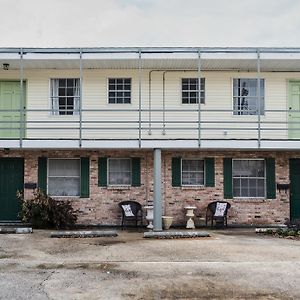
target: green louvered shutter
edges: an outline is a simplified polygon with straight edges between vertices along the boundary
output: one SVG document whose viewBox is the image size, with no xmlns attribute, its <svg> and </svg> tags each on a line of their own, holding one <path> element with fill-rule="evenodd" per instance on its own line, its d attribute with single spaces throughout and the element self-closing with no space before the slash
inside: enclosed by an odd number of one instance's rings
<svg viewBox="0 0 300 300">
<path fill-rule="evenodd" d="M 181 157 L 175 157 L 173 158 L 172 159 L 172 185 L 173 187 L 177 187 L 181 186 Z"/>
<path fill-rule="evenodd" d="M 275 173 L 275 159 L 273 158 L 266 158 L 266 177 L 267 199 L 275 199 L 276 197 L 276 192 Z"/>
<path fill-rule="evenodd" d="M 89 158 L 87 157 L 82 157 L 81 160 L 81 180 L 80 197 L 83 198 L 88 198 L 89 196 L 89 185 L 90 187 L 89 181 L 90 173 L 89 162 Z"/>
<path fill-rule="evenodd" d="M 233 197 L 232 178 L 232 158 L 224 158 L 223 163 L 223 171 L 224 195 L 224 199 L 232 199 Z"/>
<path fill-rule="evenodd" d="M 45 157 L 39 157 L 38 160 L 38 188 L 42 191 L 46 193 L 47 193 L 47 158 Z"/>
<path fill-rule="evenodd" d="M 107 186 L 107 159 L 106 157 L 102 157 L 98 159 L 98 186 L 105 187 Z"/>
<path fill-rule="evenodd" d="M 132 186 L 140 186 L 141 184 L 141 159 L 139 158 L 133 158 L 131 159 L 132 165 Z"/>
<path fill-rule="evenodd" d="M 215 162 L 214 158 L 205 158 L 205 186 L 208 187 L 214 187 L 215 185 Z"/>
</svg>

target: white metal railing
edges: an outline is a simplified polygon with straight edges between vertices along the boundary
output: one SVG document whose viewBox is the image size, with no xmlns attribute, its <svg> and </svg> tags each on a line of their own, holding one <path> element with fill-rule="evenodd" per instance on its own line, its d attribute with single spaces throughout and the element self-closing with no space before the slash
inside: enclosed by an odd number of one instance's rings
<svg viewBox="0 0 300 300">
<path fill-rule="evenodd" d="M 222 140 L 226 139 L 255 140 L 289 140 L 300 139 L 300 121 L 288 121 L 287 115 L 300 114 L 300 110 L 265 109 L 266 115 L 258 121 L 256 116 L 233 116 L 233 110 L 219 109 L 201 109 L 201 121 L 198 117 L 198 110 L 186 109 L 151 109 L 151 120 L 149 120 L 149 109 L 81 109 L 79 115 L 71 115 L 52 116 L 50 110 L 42 109 L 0 110 L 0 114 L 15 113 L 22 113 L 24 117 L 14 121 L 0 119 L 0 139 L 19 139 L 21 148 L 23 140 L 46 139 L 59 139 L 86 140 L 103 140 L 108 139 L 137 140 L 158 139 L 163 140 L 182 139 L 199 140 L 199 148 L 202 140 Z"/>
</svg>

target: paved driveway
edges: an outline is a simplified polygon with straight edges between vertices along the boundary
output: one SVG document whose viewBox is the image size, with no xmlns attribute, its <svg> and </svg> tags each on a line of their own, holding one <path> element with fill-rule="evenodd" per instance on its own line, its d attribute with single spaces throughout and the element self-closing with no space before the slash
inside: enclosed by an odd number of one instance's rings
<svg viewBox="0 0 300 300">
<path fill-rule="evenodd" d="M 197 239 L 151 240 L 143 239 L 141 233 L 121 231 L 118 238 L 60 239 L 49 239 L 49 231 L 36 231 L 30 235 L 0 235 L 0 299 L 150 299 L 300 299 L 300 241 L 254 235 L 254 230 L 235 230 L 210 231 L 212 237 Z"/>
</svg>

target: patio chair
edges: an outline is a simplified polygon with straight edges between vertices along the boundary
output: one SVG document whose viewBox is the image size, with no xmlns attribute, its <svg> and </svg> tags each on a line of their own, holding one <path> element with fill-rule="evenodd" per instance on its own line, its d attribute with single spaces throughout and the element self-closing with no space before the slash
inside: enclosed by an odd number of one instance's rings
<svg viewBox="0 0 300 300">
<path fill-rule="evenodd" d="M 231 206 L 231 204 L 225 201 L 216 201 L 209 203 L 206 210 L 206 218 L 205 223 L 207 227 L 208 221 L 209 220 L 211 220 L 211 227 L 213 227 L 213 221 L 215 221 L 215 225 L 216 224 L 224 226 L 224 224 L 227 228 L 227 214 L 228 210 Z"/>
<path fill-rule="evenodd" d="M 122 221 L 121 219 L 122 231 L 124 228 L 124 222 L 127 221 L 134 221 L 135 223 L 135 227 L 139 226 L 138 225 L 138 221 L 140 221 L 142 226 L 142 208 L 141 204 L 135 201 L 129 200 L 130 201 L 125 201 L 121 202 L 118 204 L 122 212 Z"/>
</svg>

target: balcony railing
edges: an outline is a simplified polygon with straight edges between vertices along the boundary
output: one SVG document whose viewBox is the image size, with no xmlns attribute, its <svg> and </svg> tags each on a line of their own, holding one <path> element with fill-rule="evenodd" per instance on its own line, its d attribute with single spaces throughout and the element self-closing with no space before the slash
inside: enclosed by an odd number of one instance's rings
<svg viewBox="0 0 300 300">
<path fill-rule="evenodd" d="M 106 140 L 133 140 L 138 141 L 140 146 L 143 140 L 197 140 L 200 148 L 202 140 L 254 140 L 258 142 L 258 148 L 262 140 L 275 140 L 294 141 L 300 140 L 300 110 L 266 109 L 264 116 L 250 115 L 233 115 L 233 110 L 219 109 L 202 109 L 200 115 L 198 109 L 165 109 L 83 109 L 75 115 L 52 115 L 50 109 L 0 110 L 0 116 L 11 116 L 11 118 L 0 118 L 0 140 L 19 140 L 21 146 L 23 141 L 38 140 L 71 140 L 78 141 L 80 146 L 83 140 L 97 141 Z"/>
</svg>

